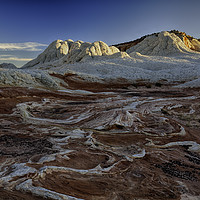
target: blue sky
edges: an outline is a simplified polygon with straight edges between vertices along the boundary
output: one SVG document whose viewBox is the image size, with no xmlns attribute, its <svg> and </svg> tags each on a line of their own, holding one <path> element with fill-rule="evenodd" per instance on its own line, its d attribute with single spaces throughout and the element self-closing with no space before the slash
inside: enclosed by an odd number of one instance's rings
<svg viewBox="0 0 200 200">
<path fill-rule="evenodd" d="M 199 10 L 200 6 L 200 1 L 198 0 L 121 0 L 58 0 L 54 1 L 48 0 L 37 0 L 33 1 L 29 0 L 0 0 L 0 62 L 10 62 L 20 66 L 35 57 L 45 49 L 48 44 L 57 39 L 67 40 L 65 39 L 81 40 L 91 42 L 101 40 L 109 44 L 109 45 L 136 39 L 144 35 L 165 30 L 177 29 L 195 37 L 200 38 L 200 28 L 199 24 L 200 14 Z"/>
</svg>

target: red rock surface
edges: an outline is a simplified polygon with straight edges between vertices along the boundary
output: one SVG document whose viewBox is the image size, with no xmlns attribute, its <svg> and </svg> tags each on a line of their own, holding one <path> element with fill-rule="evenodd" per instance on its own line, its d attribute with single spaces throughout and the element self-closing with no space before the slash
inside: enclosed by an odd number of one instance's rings
<svg viewBox="0 0 200 200">
<path fill-rule="evenodd" d="M 5 200 L 9 199 L 22 200 L 28 199 L 32 200 L 47 199 L 85 199 L 89 200 L 116 199 L 141 199 L 178 200 L 186 198 L 200 199 L 200 149 L 198 145 L 200 141 L 199 135 L 200 123 L 200 93 L 198 89 L 176 89 L 169 86 L 153 85 L 149 89 L 144 86 L 119 85 L 83 84 L 83 82 L 76 82 L 73 77 L 61 77 L 68 83 L 70 89 L 89 90 L 94 93 L 81 94 L 77 91 L 70 93 L 66 91 L 59 91 L 14 87 L 0 87 L 0 199 Z"/>
</svg>

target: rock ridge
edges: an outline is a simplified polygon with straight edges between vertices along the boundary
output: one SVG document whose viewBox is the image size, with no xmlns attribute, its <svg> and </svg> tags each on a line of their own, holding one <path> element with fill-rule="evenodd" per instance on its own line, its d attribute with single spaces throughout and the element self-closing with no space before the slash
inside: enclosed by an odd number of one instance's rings
<svg viewBox="0 0 200 200">
<path fill-rule="evenodd" d="M 65 41 L 59 40 L 57 40 L 53 42 L 46 48 L 44 52 L 40 54 L 37 58 L 25 64 L 22 68 L 27 68 L 31 67 L 45 63 L 52 62 L 61 59 L 61 62 L 69 64 L 82 61 L 89 60 L 90 60 L 95 57 L 112 55 L 116 53 L 120 52 L 119 49 L 113 46 L 109 46 L 105 43 L 101 41 L 97 41 L 92 43 L 86 42 L 79 40 L 75 42 L 70 39 Z"/>
<path fill-rule="evenodd" d="M 196 51 L 200 51 L 200 39 L 197 39 L 189 35 L 188 35 L 184 32 L 183 32 L 176 30 L 172 30 L 167 32 L 172 33 L 173 33 L 181 39 L 185 44 L 187 46 L 191 49 Z M 113 45 L 113 46 L 117 47 L 120 51 L 125 51 L 141 42 L 146 38 L 150 36 L 157 36 L 161 33 L 159 32 L 151 34 L 149 34 L 144 36 L 140 38 L 129 42 L 121 43 Z"/>
</svg>

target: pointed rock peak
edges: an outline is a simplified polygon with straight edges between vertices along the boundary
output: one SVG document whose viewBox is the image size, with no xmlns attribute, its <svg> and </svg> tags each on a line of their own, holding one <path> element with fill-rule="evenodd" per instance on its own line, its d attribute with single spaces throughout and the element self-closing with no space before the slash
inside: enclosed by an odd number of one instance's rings
<svg viewBox="0 0 200 200">
<path fill-rule="evenodd" d="M 37 58 L 32 60 L 23 66 L 22 68 L 27 68 L 32 67 L 38 64 L 42 64 L 47 62 L 51 62 L 61 58 L 62 57 L 68 53 L 72 42 L 68 41 L 58 40 L 56 40 L 52 42 Z"/>
<path fill-rule="evenodd" d="M 69 40 L 66 40 L 66 42 L 75 42 L 71 39 L 67 39 Z"/>
<path fill-rule="evenodd" d="M 84 43 L 84 41 L 80 40 L 76 41 L 76 42 L 80 43 Z"/>
</svg>

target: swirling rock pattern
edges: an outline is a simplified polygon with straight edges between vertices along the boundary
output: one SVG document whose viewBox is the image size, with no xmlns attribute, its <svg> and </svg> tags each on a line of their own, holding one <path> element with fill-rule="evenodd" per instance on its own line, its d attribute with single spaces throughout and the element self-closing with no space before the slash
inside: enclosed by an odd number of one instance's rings
<svg viewBox="0 0 200 200">
<path fill-rule="evenodd" d="M 200 94 L 198 89 L 177 89 L 164 86 L 160 88 L 154 87 L 150 88 L 119 85 L 82 84 L 68 83 L 70 89 L 55 91 L 16 87 L 0 87 L 0 200 L 13 199 L 17 200 L 28 199 L 32 200 L 45 199 L 67 200 L 76 199 L 98 200 L 107 199 L 136 199 L 140 200 L 155 199 L 163 200 L 200 199 L 200 140 L 199 136 L 200 122 L 199 102 Z"/>
</svg>

